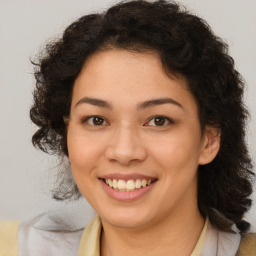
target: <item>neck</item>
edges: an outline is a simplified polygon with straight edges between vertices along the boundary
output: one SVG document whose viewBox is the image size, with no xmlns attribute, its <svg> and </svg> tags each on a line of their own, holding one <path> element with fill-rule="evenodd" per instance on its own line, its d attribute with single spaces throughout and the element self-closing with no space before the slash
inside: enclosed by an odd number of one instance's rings
<svg viewBox="0 0 256 256">
<path fill-rule="evenodd" d="M 119 255 L 126 256 L 130 255 L 137 256 L 144 254 L 148 256 L 158 255 L 159 256 L 165 255 L 182 256 L 186 256 L 190 255 L 195 247 L 204 225 L 204 221 L 197 208 L 192 211 L 186 212 L 182 215 L 172 216 L 168 216 L 160 221 L 152 225 L 138 229 L 136 228 L 128 230 L 111 226 L 109 223 L 102 222 L 103 226 L 101 241 L 101 256 L 115 256 Z"/>
</svg>

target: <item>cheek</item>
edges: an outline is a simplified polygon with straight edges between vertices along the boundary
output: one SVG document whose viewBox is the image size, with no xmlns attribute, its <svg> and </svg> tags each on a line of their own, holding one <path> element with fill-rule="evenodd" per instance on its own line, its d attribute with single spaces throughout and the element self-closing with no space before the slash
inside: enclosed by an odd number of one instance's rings
<svg viewBox="0 0 256 256">
<path fill-rule="evenodd" d="M 167 136 L 162 140 L 154 141 L 151 142 L 151 146 L 149 147 L 151 151 L 151 155 L 154 156 L 155 160 L 161 165 L 163 169 L 176 170 L 177 167 L 181 172 L 182 168 L 195 169 L 198 164 L 198 160 L 200 153 L 200 138 L 197 133 L 192 133 L 188 130 L 189 131 L 183 131 L 175 133 L 175 135 Z"/>
<path fill-rule="evenodd" d="M 67 140 L 68 144 L 69 158 L 74 176 L 83 174 L 83 175 L 87 175 L 89 171 L 93 169 L 97 163 L 102 150 L 101 145 L 99 142 L 92 139 L 86 139 L 76 136 L 74 136 L 71 131 L 68 135 Z"/>
<path fill-rule="evenodd" d="M 80 191 L 83 195 L 88 201 L 93 195 L 93 185 L 92 180 L 95 181 L 96 175 L 94 171 L 97 167 L 98 154 L 99 148 L 97 145 L 99 145 L 92 140 L 85 140 L 78 136 L 73 136 L 75 134 L 69 133 L 67 138 L 69 155 L 69 160 L 71 164 L 71 168 L 73 176 L 78 187 Z"/>
</svg>

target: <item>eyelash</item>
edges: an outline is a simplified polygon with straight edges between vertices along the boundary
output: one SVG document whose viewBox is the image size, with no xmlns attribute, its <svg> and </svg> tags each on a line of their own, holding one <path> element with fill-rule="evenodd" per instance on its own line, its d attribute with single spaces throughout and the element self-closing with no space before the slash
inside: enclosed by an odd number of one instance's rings
<svg viewBox="0 0 256 256">
<path fill-rule="evenodd" d="M 151 125 L 146 125 L 150 122 L 155 119 L 159 118 L 163 119 L 168 122 L 167 126 L 168 125 L 175 123 L 174 122 L 173 120 L 165 116 L 161 116 L 162 115 L 158 116 L 155 116 L 149 119 L 150 120 L 146 123 L 147 124 L 142 126 L 149 126 Z M 105 122 L 107 123 L 105 119 L 103 117 L 99 116 L 86 116 L 88 117 L 83 118 L 81 122 L 82 124 L 83 122 L 83 124 L 88 122 L 89 120 L 94 118 L 98 118 L 103 120 L 103 124 Z M 153 126 L 157 127 L 164 127 L 166 126 L 166 124 L 162 125 L 159 126 L 155 125 Z M 106 126 L 104 125 L 100 125 L 90 124 L 88 125 L 95 126 Z"/>
<path fill-rule="evenodd" d="M 88 122 L 90 119 L 97 118 L 103 119 L 104 122 L 106 122 L 104 118 L 100 116 L 88 116 L 84 118 L 83 118 L 81 122 L 82 124 L 83 122 L 83 124 Z M 101 126 L 103 125 L 98 125 L 90 124 L 88 125 L 95 126 Z"/>
<path fill-rule="evenodd" d="M 174 123 L 175 122 L 171 119 L 165 116 L 155 116 L 151 118 L 146 124 L 147 124 L 155 119 L 156 120 L 158 118 L 164 119 L 166 123 L 167 120 L 167 126 L 168 125 L 169 125 Z M 160 126 L 154 125 L 157 127 L 165 127 L 166 125 L 166 124 Z"/>
</svg>

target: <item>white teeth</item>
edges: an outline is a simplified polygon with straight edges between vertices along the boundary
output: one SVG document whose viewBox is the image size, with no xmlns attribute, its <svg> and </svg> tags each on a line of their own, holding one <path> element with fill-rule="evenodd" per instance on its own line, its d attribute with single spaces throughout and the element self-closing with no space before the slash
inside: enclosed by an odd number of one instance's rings
<svg viewBox="0 0 256 256">
<path fill-rule="evenodd" d="M 141 180 L 140 179 L 136 179 L 135 186 L 137 189 L 141 187 Z"/>
<path fill-rule="evenodd" d="M 113 183 L 109 178 L 108 180 L 108 185 L 111 187 L 113 187 Z"/>
<path fill-rule="evenodd" d="M 122 191 L 123 189 L 123 192 L 126 188 L 126 182 L 123 180 L 118 180 L 118 189 Z"/>
<path fill-rule="evenodd" d="M 126 192 L 137 190 L 135 189 L 140 189 L 141 187 L 145 187 L 151 184 L 152 182 L 152 180 L 150 178 L 149 180 L 143 179 L 130 180 L 126 181 L 122 180 L 118 180 L 114 179 L 113 180 L 109 179 L 107 179 L 106 178 L 105 183 L 114 189 L 120 191 L 128 191 Z"/>
<path fill-rule="evenodd" d="M 113 181 L 113 188 L 116 189 L 118 188 L 118 182 L 115 178 Z"/>
<path fill-rule="evenodd" d="M 131 191 L 133 191 L 135 188 L 135 182 L 132 180 L 128 180 L 126 184 L 126 190 Z"/>
<path fill-rule="evenodd" d="M 144 187 L 146 187 L 147 183 L 148 182 L 144 179 L 143 178 L 141 186 L 142 185 Z"/>
</svg>

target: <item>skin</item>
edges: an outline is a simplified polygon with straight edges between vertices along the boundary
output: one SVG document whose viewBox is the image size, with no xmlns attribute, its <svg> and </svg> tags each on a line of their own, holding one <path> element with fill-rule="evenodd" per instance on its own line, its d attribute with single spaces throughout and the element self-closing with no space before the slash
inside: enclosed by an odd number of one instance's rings
<svg viewBox="0 0 256 256">
<path fill-rule="evenodd" d="M 101 217 L 103 228 L 101 239 L 101 255 L 155 255 L 190 255 L 199 237 L 205 221 L 200 214 L 197 205 L 197 169 L 199 164 L 206 164 L 213 160 L 219 149 L 219 135 L 216 130 L 210 127 L 206 127 L 203 133 L 199 122 L 197 105 L 193 95 L 189 92 L 185 79 L 172 78 L 165 73 L 159 57 L 156 53 L 136 53 L 123 50 L 114 49 L 97 53 L 87 60 L 74 85 L 70 113 L 70 119 L 67 125 L 67 135 L 69 156 L 74 178 L 82 194 Z M 156 181 L 150 190 L 144 195 L 136 200 L 126 201 L 121 201 L 111 198 L 104 190 L 100 178 L 112 174 L 134 175 L 134 173 L 153 177 Z M 168 98 L 174 101 L 137 109 L 139 103 L 159 98 Z M 92 102 L 86 102 L 85 97 L 96 98 L 108 102 L 112 108 L 93 105 Z M 95 125 L 95 119 L 85 117 L 93 115 L 101 116 L 101 125 Z M 162 119 L 161 125 L 155 120 L 157 116 L 163 116 L 169 119 Z"/>
</svg>

